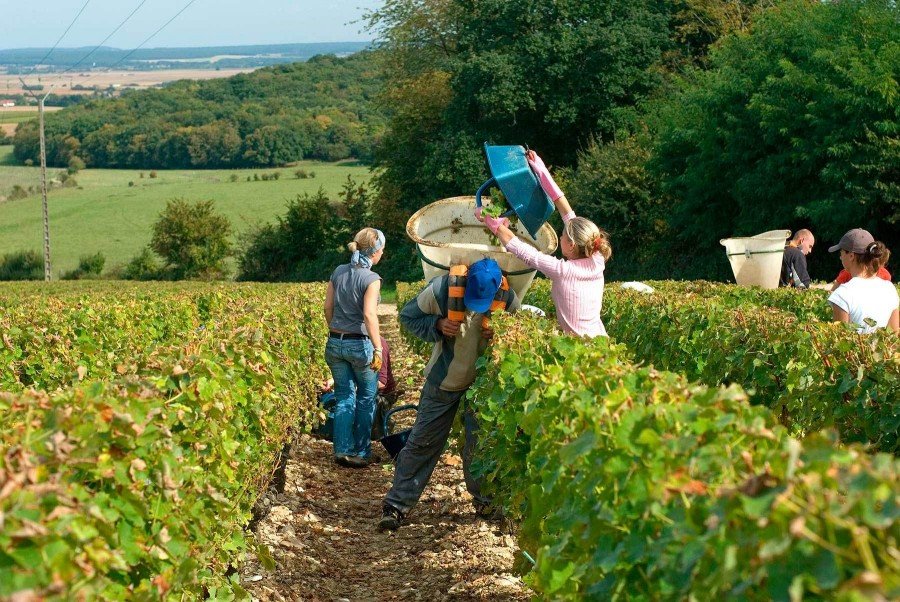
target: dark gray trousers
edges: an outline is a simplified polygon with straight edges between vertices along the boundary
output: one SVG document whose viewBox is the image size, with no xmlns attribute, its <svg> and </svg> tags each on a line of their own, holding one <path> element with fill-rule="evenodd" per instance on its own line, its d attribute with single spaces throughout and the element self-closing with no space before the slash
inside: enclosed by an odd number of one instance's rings
<svg viewBox="0 0 900 602">
<path fill-rule="evenodd" d="M 386 503 L 406 514 L 418 501 L 428 483 L 447 441 L 457 410 L 467 390 L 446 392 L 426 381 L 421 393 L 416 420 L 408 441 L 397 457 L 393 484 L 385 499 Z M 473 411 L 467 407 L 464 414 L 465 438 L 462 456 L 464 478 L 468 490 L 479 504 L 489 503 L 490 499 L 481 495 L 481 482 L 472 476 L 471 463 L 477 441 L 478 425 Z"/>
</svg>

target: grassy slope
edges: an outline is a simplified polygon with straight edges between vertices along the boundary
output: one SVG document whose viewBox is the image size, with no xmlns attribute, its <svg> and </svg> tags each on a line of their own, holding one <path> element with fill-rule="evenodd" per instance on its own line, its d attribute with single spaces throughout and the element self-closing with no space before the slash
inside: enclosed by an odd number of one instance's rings
<svg viewBox="0 0 900 602">
<path fill-rule="evenodd" d="M 76 178 L 81 188 L 53 189 L 49 195 L 52 258 L 54 275 L 76 267 L 79 256 L 100 251 L 106 256 L 108 269 L 131 258 L 150 241 L 152 224 L 169 199 L 180 197 L 190 200 L 214 199 L 217 206 L 231 221 L 236 232 L 241 232 L 258 223 L 271 221 L 283 213 L 287 201 L 304 192 L 314 193 L 321 185 L 334 198 L 349 174 L 357 181 L 368 180 L 368 168 L 348 163 L 332 164 L 302 161 L 297 167 L 259 170 L 159 170 L 157 179 L 149 179 L 149 169 L 142 180 L 139 170 L 88 169 L 77 174 Z M 43 233 L 40 194 L 25 199 L 0 203 L 0 254 L 27 249 L 42 250 Z M 7 194 L 14 184 L 39 187 L 39 169 L 11 165 L 11 147 L 0 147 L 0 194 Z M 281 172 L 281 179 L 276 181 L 245 182 L 247 175 L 269 173 Z M 296 179 L 293 172 L 300 168 L 317 173 L 315 179 Z M 238 174 L 239 182 L 228 181 L 231 174 Z M 51 168 L 48 177 L 61 171 Z"/>
</svg>

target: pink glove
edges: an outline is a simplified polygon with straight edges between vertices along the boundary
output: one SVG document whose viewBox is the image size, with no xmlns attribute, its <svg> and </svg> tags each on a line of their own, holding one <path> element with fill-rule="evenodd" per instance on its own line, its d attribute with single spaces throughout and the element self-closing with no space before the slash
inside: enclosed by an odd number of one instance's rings
<svg viewBox="0 0 900 602">
<path fill-rule="evenodd" d="M 534 151 L 529 151 L 527 155 L 528 162 L 537 177 L 542 188 L 552 201 L 555 201 L 564 195 L 560 188 L 556 183 L 543 161 Z"/>
<path fill-rule="evenodd" d="M 476 218 L 479 222 L 484 222 L 484 217 L 482 216 L 483 208 L 483 207 L 475 207 L 474 214 Z"/>
<path fill-rule="evenodd" d="M 504 226 L 508 227 L 510 222 L 509 222 L 508 218 L 503 217 L 497 218 L 485 215 L 483 219 L 485 226 L 496 236 L 498 230 L 500 226 Z"/>
</svg>

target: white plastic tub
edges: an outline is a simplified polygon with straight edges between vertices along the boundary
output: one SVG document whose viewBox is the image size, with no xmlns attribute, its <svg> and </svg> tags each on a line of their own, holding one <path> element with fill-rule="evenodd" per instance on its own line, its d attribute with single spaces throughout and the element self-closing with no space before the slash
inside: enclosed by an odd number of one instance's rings
<svg viewBox="0 0 900 602">
<path fill-rule="evenodd" d="M 774 289 L 778 287 L 782 264 L 784 248 L 787 239 L 791 234 L 791 230 L 773 230 L 750 237 L 742 237 L 723 239 L 719 242 L 724 246 L 738 286 L 758 286 L 764 289 Z"/>
<path fill-rule="evenodd" d="M 416 244 L 426 282 L 449 271 L 450 265 L 469 264 L 486 257 L 492 258 L 498 263 L 518 297 L 522 299 L 530 286 L 536 272 L 500 246 L 491 244 L 491 233 L 474 216 L 475 196 L 461 196 L 439 200 L 422 208 L 409 218 L 406 229 L 407 234 Z M 522 227 L 516 229 L 518 237 L 546 253 L 553 253 L 558 245 L 557 235 L 549 224 L 544 224 L 540 229 L 536 240 Z"/>
</svg>

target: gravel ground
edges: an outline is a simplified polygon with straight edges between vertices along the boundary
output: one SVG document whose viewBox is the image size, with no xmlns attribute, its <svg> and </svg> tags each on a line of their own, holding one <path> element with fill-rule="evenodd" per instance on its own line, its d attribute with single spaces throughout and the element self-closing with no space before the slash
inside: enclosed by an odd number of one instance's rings
<svg viewBox="0 0 900 602">
<path fill-rule="evenodd" d="M 464 485 L 460 457 L 449 451 L 444 454 L 420 502 L 397 533 L 380 533 L 376 528 L 383 496 L 389 488 L 394 470 L 380 444 L 377 448 L 383 462 L 364 469 L 346 469 L 333 464 L 331 443 L 303 435 L 293 443 L 286 465 L 284 493 L 269 492 L 258 505 L 266 515 L 254 526 L 259 541 L 270 549 L 277 566 L 269 573 L 254 560 L 242 568 L 242 582 L 256 600 L 366 601 L 371 600 L 527 600 L 532 595 L 512 569 L 519 552 L 508 525 L 477 519 Z M 421 380 L 422 361 L 409 352 L 397 333 L 396 308 L 384 305 L 380 310 L 383 334 L 391 345 L 395 376 L 403 393 L 397 403 L 416 403 Z"/>
</svg>

